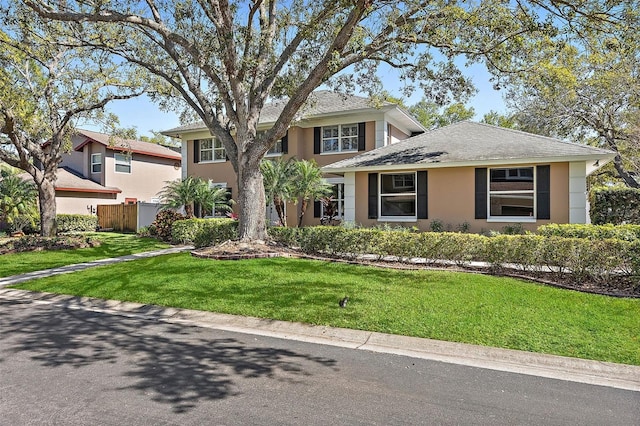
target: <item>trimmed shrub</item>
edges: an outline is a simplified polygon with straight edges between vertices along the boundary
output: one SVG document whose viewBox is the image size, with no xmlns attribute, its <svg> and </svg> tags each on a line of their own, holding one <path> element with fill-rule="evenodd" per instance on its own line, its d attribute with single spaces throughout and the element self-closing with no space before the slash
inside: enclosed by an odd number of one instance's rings
<svg viewBox="0 0 640 426">
<path fill-rule="evenodd" d="M 56 216 L 58 232 L 62 233 L 77 232 L 88 232 L 95 231 L 98 226 L 98 217 L 91 215 L 69 214 L 60 214 Z"/>
<path fill-rule="evenodd" d="M 640 224 L 640 189 L 626 188 L 606 188 L 596 188 L 590 191 L 590 210 L 591 222 L 595 224 Z"/>
<path fill-rule="evenodd" d="M 237 226 L 238 222 L 232 219 L 222 218 L 215 218 L 203 219 L 195 218 L 193 219 L 186 219 L 177 221 L 173 224 L 171 240 L 173 243 L 186 244 L 193 244 L 198 248 L 214 245 L 229 240 L 237 239 Z"/>
<path fill-rule="evenodd" d="M 157 214 L 155 219 L 149 228 L 150 232 L 151 233 L 156 236 L 163 241 L 171 242 L 172 237 L 172 228 L 175 222 L 184 219 L 184 216 L 182 214 L 175 212 L 171 210 L 162 210 Z"/>
<path fill-rule="evenodd" d="M 640 240 L 640 225 L 618 225 L 608 224 L 602 225 L 580 224 L 550 224 L 538 227 L 537 234 L 545 236 L 555 236 L 569 238 L 610 239 L 618 239 L 626 241 L 633 241 Z"/>
<path fill-rule="evenodd" d="M 568 274 L 576 282 L 587 280 L 606 282 L 614 275 L 627 277 L 640 283 L 640 240 L 628 241 L 617 239 L 592 240 L 584 238 L 569 238 L 528 234 L 522 235 L 500 235 L 489 237 L 473 234 L 424 232 L 420 233 L 395 230 L 387 231 L 376 229 L 348 229 L 341 227 L 324 227 L 320 226 L 291 229 L 273 227 L 270 231 L 272 238 L 287 245 L 299 247 L 305 253 L 353 258 L 366 254 L 373 254 L 381 258 L 385 256 L 395 256 L 401 259 L 424 258 L 427 264 L 435 264 L 441 261 L 448 261 L 463 267 L 473 260 L 488 262 L 495 272 L 502 272 L 508 268 L 513 268 L 533 272 L 551 271 Z"/>
</svg>

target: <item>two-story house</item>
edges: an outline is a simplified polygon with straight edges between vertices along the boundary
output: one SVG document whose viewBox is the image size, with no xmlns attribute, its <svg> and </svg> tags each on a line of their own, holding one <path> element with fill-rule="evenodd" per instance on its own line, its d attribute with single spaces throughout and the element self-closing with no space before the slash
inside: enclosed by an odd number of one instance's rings
<svg viewBox="0 0 640 426">
<path fill-rule="evenodd" d="M 389 145 L 426 130 L 415 118 L 395 104 L 385 103 L 378 107 L 373 106 L 368 98 L 340 94 L 328 91 L 317 91 L 310 96 L 301 118 L 291 125 L 286 135 L 266 154 L 266 158 L 291 157 L 298 159 L 315 160 L 320 167 L 342 160 L 350 158 L 360 153 Z M 182 176 L 198 176 L 209 180 L 212 185 L 229 188 L 232 198 L 237 194 L 237 183 L 233 167 L 226 157 L 222 143 L 214 138 L 203 123 L 199 122 L 168 130 L 161 133 L 182 140 Z M 266 131 L 274 124 L 284 106 L 284 102 L 275 102 L 264 106 L 258 126 L 258 131 Z M 334 186 L 334 193 L 340 218 L 344 213 L 344 176 L 325 173 L 326 180 Z M 316 203 L 313 213 L 305 215 L 304 225 L 320 224 L 321 207 Z M 287 224 L 296 224 L 299 206 L 288 204 L 286 210 Z M 276 219 L 275 212 L 266 209 L 271 221 Z"/>
<path fill-rule="evenodd" d="M 168 182 L 181 177 L 181 153 L 164 146 L 147 142 L 117 138 L 113 138 L 105 134 L 79 129 L 72 138 L 71 151 L 64 153 L 57 173 L 56 190 L 57 213 L 82 214 L 95 213 L 97 204 L 112 204 L 146 202 L 159 202 L 157 195 Z"/>
</svg>

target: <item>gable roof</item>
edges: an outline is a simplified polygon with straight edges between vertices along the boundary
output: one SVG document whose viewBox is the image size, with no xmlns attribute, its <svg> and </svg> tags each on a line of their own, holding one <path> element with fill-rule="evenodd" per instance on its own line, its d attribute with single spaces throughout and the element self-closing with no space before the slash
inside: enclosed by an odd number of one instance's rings
<svg viewBox="0 0 640 426">
<path fill-rule="evenodd" d="M 87 138 L 74 149 L 80 152 L 87 144 L 92 142 L 101 144 L 114 151 L 124 151 L 144 155 L 181 161 L 181 154 L 171 149 L 161 145 L 142 141 L 113 137 L 109 135 L 91 131 L 83 130 L 77 130 L 78 136 Z"/>
<path fill-rule="evenodd" d="M 611 160 L 615 154 L 611 151 L 563 141 L 557 139 L 470 121 L 463 121 L 416 136 L 323 167 L 323 171 L 332 173 L 361 170 L 385 169 L 420 168 L 447 167 L 470 165 L 518 164 L 535 162 L 598 161 L 600 166 Z"/>
<path fill-rule="evenodd" d="M 350 95 L 324 90 L 311 92 L 305 106 L 301 109 L 299 115 L 303 116 L 302 120 L 339 115 L 352 114 L 360 112 L 375 111 L 392 112 L 396 118 L 412 128 L 412 131 L 421 132 L 426 130 L 414 117 L 395 104 L 385 101 L 378 107 L 373 106 L 369 98 L 354 95 Z M 287 100 L 278 100 L 264 105 L 259 120 L 259 125 L 267 125 L 275 123 L 286 105 Z M 204 130 L 208 130 L 203 121 L 193 123 L 160 132 L 164 135 L 176 137 L 183 133 Z"/>
</svg>

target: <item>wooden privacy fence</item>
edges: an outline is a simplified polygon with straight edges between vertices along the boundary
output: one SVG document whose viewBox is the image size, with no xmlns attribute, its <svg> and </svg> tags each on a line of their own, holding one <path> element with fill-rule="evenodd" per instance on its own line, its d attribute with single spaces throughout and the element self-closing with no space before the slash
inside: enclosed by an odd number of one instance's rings
<svg viewBox="0 0 640 426">
<path fill-rule="evenodd" d="M 138 204 L 126 204 L 103 205 L 97 205 L 97 209 L 98 223 L 101 229 L 113 229 L 114 231 L 125 232 L 137 232 L 138 222 Z"/>
</svg>

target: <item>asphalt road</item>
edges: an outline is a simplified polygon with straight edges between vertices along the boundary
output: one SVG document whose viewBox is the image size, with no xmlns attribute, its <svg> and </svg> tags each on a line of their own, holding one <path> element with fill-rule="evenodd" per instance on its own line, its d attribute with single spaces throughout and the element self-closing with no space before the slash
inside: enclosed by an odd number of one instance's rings
<svg viewBox="0 0 640 426">
<path fill-rule="evenodd" d="M 0 425 L 35 425 L 50 424 L 73 425 L 252 425 L 300 424 L 311 425 L 477 424 L 640 425 L 640 392 L 631 391 L 497 371 L 400 356 L 162 322 L 36 303 L 0 299 Z"/>
</svg>

